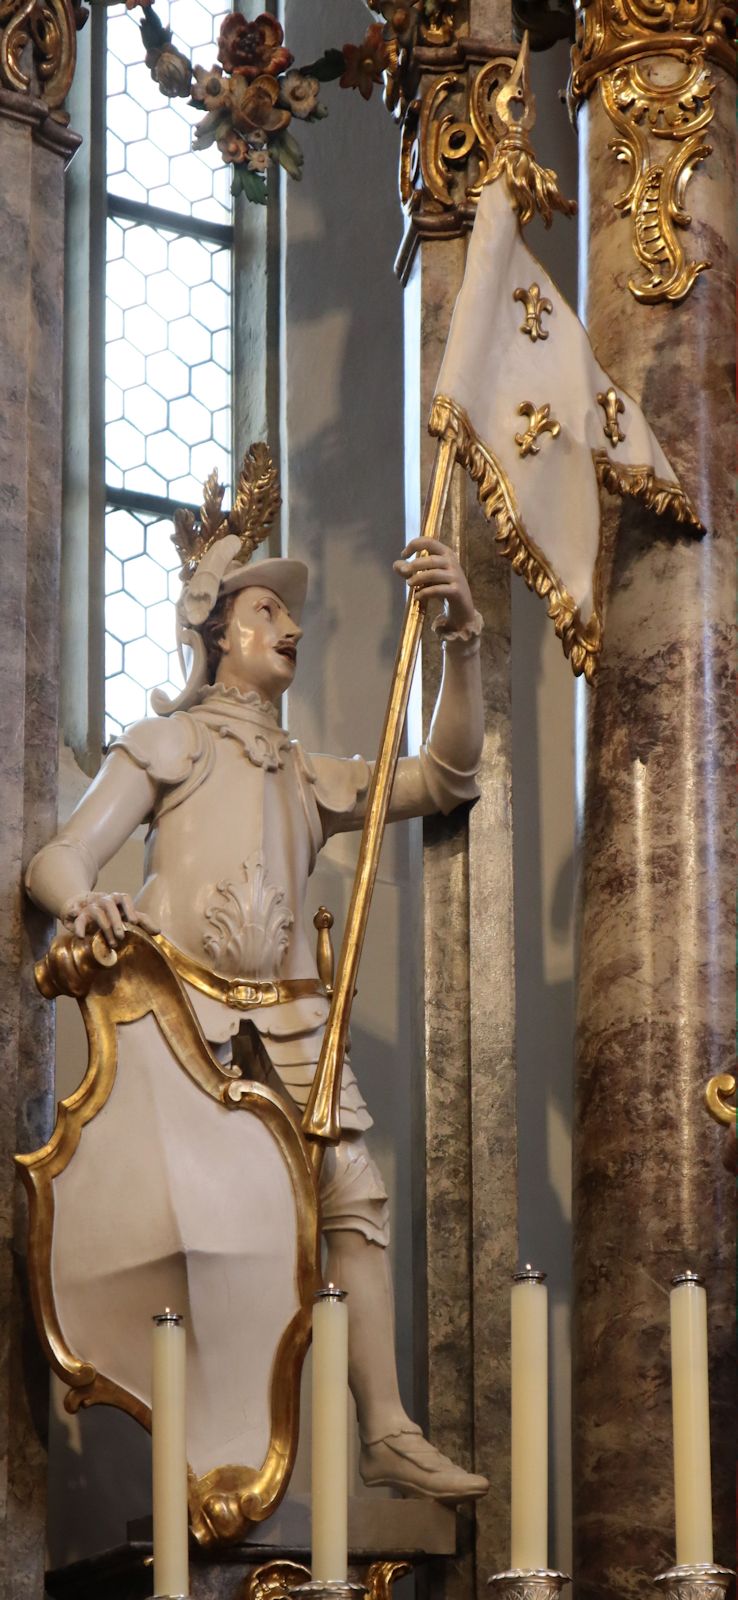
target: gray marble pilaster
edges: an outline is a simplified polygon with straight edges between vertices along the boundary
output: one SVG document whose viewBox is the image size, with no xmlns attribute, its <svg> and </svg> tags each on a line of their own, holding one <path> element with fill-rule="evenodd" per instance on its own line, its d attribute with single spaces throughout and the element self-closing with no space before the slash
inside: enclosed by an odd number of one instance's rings
<svg viewBox="0 0 738 1600">
<path fill-rule="evenodd" d="M 609 144 L 614 134 L 596 90 L 581 111 L 583 311 L 599 358 L 622 387 L 637 398 L 710 529 L 699 542 L 625 504 L 609 513 L 604 646 L 597 684 L 590 698 L 583 859 L 575 1130 L 574 1297 L 575 1573 L 580 1600 L 639 1595 L 674 1552 L 668 1292 L 671 1275 L 689 1265 L 704 1275 L 709 1293 L 715 1557 L 729 1563 L 734 1547 L 732 1367 L 735 1254 L 733 1200 L 721 1159 L 722 1134 L 703 1109 L 703 1088 L 710 1075 L 733 1068 L 734 926 L 733 631 L 735 604 L 732 468 L 733 443 L 731 173 L 733 85 L 714 66 L 716 116 L 706 135 L 715 151 L 691 180 L 684 200 L 693 220 L 682 236 L 688 256 L 713 261 L 681 304 L 639 305 L 625 285 L 636 269 L 629 222 L 613 208 L 625 180 Z"/>
<path fill-rule="evenodd" d="M 427 1304 L 417 1334 L 416 1366 L 423 1389 L 430 1436 L 442 1450 L 490 1479 L 490 1493 L 462 1516 L 459 1554 L 438 1576 L 439 1593 L 447 1597 L 481 1595 L 489 1575 L 507 1558 L 509 1539 L 509 1278 L 517 1253 L 514 950 L 512 880 L 510 628 L 510 571 L 493 550 L 490 533 L 465 475 L 459 469 L 452 487 L 444 534 L 462 554 L 486 627 L 481 641 L 486 723 L 480 799 L 470 812 L 428 820 L 424 826 L 422 931 L 425 979 L 417 1106 L 416 1264 L 421 1266 Z M 406 453 L 409 464 L 408 533 L 414 533 L 436 450 L 425 426 L 455 301 L 463 276 L 466 240 L 421 242 L 406 289 Z M 511 48 L 510 6 L 503 0 L 480 0 L 469 7 L 469 32 L 487 45 Z M 422 664 L 423 713 L 429 716 L 438 683 L 438 646 L 426 631 Z"/>
<path fill-rule="evenodd" d="M 59 535 L 61 483 L 61 347 L 64 166 L 79 142 L 38 101 L 0 90 L 0 229 L 4 240 L 0 268 L 0 503 L 2 510 L 3 564 L 0 600 L 3 676 L 0 700 L 0 801 L 2 808 L 0 895 L 0 1092 L 2 1099 L 0 1146 L 0 1412 L 2 1416 L 0 1496 L 0 1594 L 4 1600 L 37 1600 L 42 1591 L 45 1532 L 45 1436 L 47 1421 L 47 1380 L 29 1314 L 24 1271 L 25 1224 L 12 1162 L 14 1152 L 38 1147 L 50 1132 L 53 1088 L 53 1032 L 48 1009 L 34 991 L 32 963 L 48 936 L 46 923 L 23 904 L 22 875 L 25 862 L 54 828 L 56 798 L 59 607 Z"/>
</svg>

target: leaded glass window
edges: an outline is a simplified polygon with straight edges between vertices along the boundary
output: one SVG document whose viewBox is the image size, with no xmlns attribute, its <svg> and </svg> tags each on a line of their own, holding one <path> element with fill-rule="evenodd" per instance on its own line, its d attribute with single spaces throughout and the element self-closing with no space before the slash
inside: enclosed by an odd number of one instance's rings
<svg viewBox="0 0 738 1600">
<path fill-rule="evenodd" d="M 175 646 L 174 601 L 179 590 L 177 557 L 170 539 L 172 514 L 177 505 L 199 505 L 203 479 L 216 467 L 223 483 L 231 480 L 231 277 L 233 236 L 228 172 L 216 149 L 195 153 L 190 146 L 194 117 L 182 101 L 164 99 L 148 71 L 138 26 L 131 13 L 112 7 L 107 16 L 107 147 L 106 384 L 106 740 L 148 711 L 150 689 L 162 684 L 174 693 L 183 682 Z M 222 5 L 194 0 L 157 0 L 157 14 L 173 31 L 175 44 L 203 65 L 215 60 Z"/>
</svg>

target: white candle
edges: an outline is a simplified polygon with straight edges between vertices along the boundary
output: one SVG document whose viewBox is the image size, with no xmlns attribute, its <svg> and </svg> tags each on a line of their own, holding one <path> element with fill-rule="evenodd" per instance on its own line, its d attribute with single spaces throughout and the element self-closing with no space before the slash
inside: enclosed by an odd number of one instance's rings
<svg viewBox="0 0 738 1600">
<path fill-rule="evenodd" d="M 312 1397 L 312 1579 L 319 1582 L 346 1581 L 348 1566 L 348 1440 L 347 1417 L 348 1361 L 348 1309 L 345 1292 L 330 1285 L 316 1296 L 313 1312 Z"/>
<path fill-rule="evenodd" d="M 547 1292 L 544 1275 L 528 1267 L 514 1275 L 511 1302 L 511 1568 L 518 1570 L 546 1569 L 548 1554 L 548 1475 Z"/>
<path fill-rule="evenodd" d="M 674 1278 L 670 1297 L 673 1434 L 676 1535 L 676 1560 L 678 1565 L 712 1563 L 713 1557 L 706 1292 L 697 1274 L 686 1272 Z"/>
<path fill-rule="evenodd" d="M 185 1405 L 186 1371 L 186 1337 L 182 1317 L 168 1310 L 154 1317 L 152 1377 L 153 1535 L 154 1557 L 154 1590 L 156 1596 L 187 1596 L 189 1592 L 188 1542 L 188 1496 Z"/>
</svg>

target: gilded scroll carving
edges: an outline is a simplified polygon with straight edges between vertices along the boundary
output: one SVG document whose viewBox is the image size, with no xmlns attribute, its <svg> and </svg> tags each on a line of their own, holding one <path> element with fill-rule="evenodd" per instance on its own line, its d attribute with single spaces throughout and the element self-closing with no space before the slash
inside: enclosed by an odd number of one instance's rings
<svg viewBox="0 0 738 1600">
<path fill-rule="evenodd" d="M 735 15 L 733 7 L 722 0 L 578 0 L 576 7 L 576 31 L 572 57 L 572 73 L 569 88 L 570 102 L 575 107 L 589 94 L 599 78 L 623 64 L 652 55 L 669 55 L 682 62 L 697 54 L 714 61 L 735 75 Z"/>
<path fill-rule="evenodd" d="M 714 116 L 715 81 L 708 65 L 712 61 L 735 75 L 735 12 L 721 0 L 578 0 L 569 97 L 573 112 L 597 84 L 602 104 L 616 133 L 609 148 L 628 168 L 628 184 L 613 204 L 622 216 L 631 218 L 633 252 L 640 269 L 629 278 L 629 290 L 640 303 L 682 302 L 710 261 L 690 259 L 684 234 L 692 220 L 684 202 L 687 185 L 696 166 L 711 154 L 712 147 L 704 136 Z"/>
<path fill-rule="evenodd" d="M 76 62 L 76 34 L 87 18 L 87 8 L 70 0 L 3 0 L 0 4 L 0 84 L 5 88 L 43 100 L 50 110 L 58 109 L 64 102 L 72 83 Z"/>
<path fill-rule="evenodd" d="M 679 232 L 688 228 L 691 218 L 685 206 L 685 189 L 696 166 L 710 155 L 712 147 L 703 136 L 714 115 L 712 97 L 715 86 L 701 52 L 682 66 L 674 62 L 675 80 L 667 84 L 655 81 L 653 61 L 630 62 L 600 79 L 600 98 L 617 133 L 610 146 L 615 156 L 629 167 L 629 182 L 614 203 L 621 215 L 632 217 L 634 254 L 643 271 L 628 278 L 631 292 L 641 303 L 680 302 L 689 293 L 699 274 L 710 266 L 709 260 L 689 260 Z"/>
</svg>

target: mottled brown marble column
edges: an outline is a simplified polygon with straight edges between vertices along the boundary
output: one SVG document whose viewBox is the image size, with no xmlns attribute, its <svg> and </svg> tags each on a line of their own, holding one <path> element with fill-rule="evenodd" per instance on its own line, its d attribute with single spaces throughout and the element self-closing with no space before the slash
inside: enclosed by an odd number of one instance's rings
<svg viewBox="0 0 738 1600">
<path fill-rule="evenodd" d="M 36 99 L 0 90 L 0 497 L 2 536 L 2 579 L 0 583 L 0 637 L 2 641 L 2 693 L 0 697 L 0 1094 L 2 1101 L 0 1144 L 0 1453 L 0 1595 L 3 1600 L 38 1600 L 43 1592 L 47 1402 L 47 1378 L 28 1311 L 24 1268 L 25 1222 L 11 1157 L 42 1144 L 52 1125 L 53 1037 L 49 1009 L 33 989 L 33 957 L 48 938 L 48 927 L 22 903 L 23 866 L 54 828 L 58 748 L 59 544 L 61 476 L 61 346 L 64 166 L 78 142 Z"/>
<path fill-rule="evenodd" d="M 650 1578 L 675 1557 L 667 1292 L 672 1274 L 689 1265 L 704 1274 L 709 1291 L 715 1558 L 731 1565 L 734 1557 L 732 1364 L 735 1254 L 732 1194 L 721 1163 L 722 1134 L 703 1109 L 703 1085 L 733 1063 L 733 623 L 734 619 L 732 242 L 733 84 L 714 65 L 716 115 L 705 136 L 715 151 L 691 180 L 685 198 L 693 223 L 681 236 L 689 258 L 712 260 L 682 303 L 639 304 L 626 286 L 630 275 L 641 276 L 632 252 L 631 224 L 612 205 L 625 186 L 623 170 L 608 146 L 614 134 L 596 88 L 580 111 L 582 308 L 598 356 L 619 384 L 638 399 L 710 531 L 700 543 L 626 505 L 609 515 L 604 646 L 597 684 L 590 698 L 583 855 L 575 1132 L 574 1467 L 577 1600 L 647 1594 Z M 674 71 L 663 59 L 656 73 Z"/>
<path fill-rule="evenodd" d="M 426 1286 L 425 1315 L 419 1319 L 416 1362 L 431 1439 L 459 1462 L 491 1479 L 490 1494 L 460 1516 L 460 1555 L 437 1572 L 437 1592 L 447 1599 L 483 1594 L 489 1574 L 505 1566 L 509 1553 L 509 1280 L 517 1255 L 514 947 L 512 897 L 510 571 L 490 550 L 490 533 L 465 474 L 457 469 L 443 534 L 461 551 L 485 626 L 481 641 L 486 723 L 480 799 L 470 812 L 429 820 L 424 827 L 422 939 L 425 978 L 417 1106 L 416 1268 Z M 409 530 L 414 532 L 435 452 L 426 425 L 455 300 L 464 272 L 466 238 L 421 242 L 406 293 L 406 379 Z M 469 31 L 475 38 L 502 50 L 511 49 L 510 0 L 478 0 L 470 6 Z M 435 637 L 426 629 L 422 666 L 423 712 L 427 720 L 435 697 L 440 661 Z"/>
</svg>

